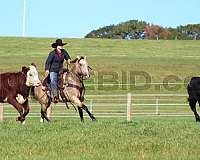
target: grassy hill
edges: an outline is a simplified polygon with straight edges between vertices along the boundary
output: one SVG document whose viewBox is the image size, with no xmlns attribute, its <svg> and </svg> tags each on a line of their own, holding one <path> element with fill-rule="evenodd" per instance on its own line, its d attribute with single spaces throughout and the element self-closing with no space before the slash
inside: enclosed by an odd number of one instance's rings
<svg viewBox="0 0 200 160">
<path fill-rule="evenodd" d="M 147 40 L 141 41 L 114 40 L 90 39 L 64 39 L 64 41 L 69 43 L 65 47 L 73 59 L 78 55 L 87 55 L 90 66 L 93 68 L 93 74 L 91 79 L 86 81 L 86 84 L 100 84 L 93 87 L 87 87 L 88 93 L 114 93 L 127 93 L 127 91 L 135 93 L 156 93 L 173 92 L 168 90 L 167 90 L 162 86 L 158 89 L 160 87 L 153 84 L 149 87 L 147 89 L 135 88 L 131 86 L 121 86 L 121 84 L 134 84 L 134 77 L 136 77 L 136 83 L 146 83 L 145 75 L 150 79 L 152 83 L 162 83 L 165 81 L 183 83 L 190 77 L 199 75 L 199 70 L 200 66 L 199 61 L 200 41 L 151 41 Z M 41 79 L 44 74 L 44 65 L 46 58 L 51 50 L 50 44 L 55 41 L 55 39 L 45 38 L 24 38 L 0 37 L 0 72 L 15 71 L 20 70 L 22 65 L 28 66 L 31 62 L 35 62 L 38 66 Z M 185 88 L 183 84 L 179 90 L 172 91 L 178 93 L 185 93 Z M 102 87 L 101 83 L 112 84 L 119 84 L 119 87 L 105 86 Z M 102 81 L 102 76 L 104 80 Z"/>
</svg>

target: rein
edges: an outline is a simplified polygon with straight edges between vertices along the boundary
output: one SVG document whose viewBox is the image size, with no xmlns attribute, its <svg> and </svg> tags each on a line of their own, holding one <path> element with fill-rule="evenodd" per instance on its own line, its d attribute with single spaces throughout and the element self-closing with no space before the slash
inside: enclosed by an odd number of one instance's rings
<svg viewBox="0 0 200 160">
<path fill-rule="evenodd" d="M 82 92 L 83 89 L 81 89 L 83 88 L 75 84 L 69 83 L 65 85 L 67 86 L 65 87 L 68 87 L 75 88 L 79 90 L 79 92 Z"/>
</svg>

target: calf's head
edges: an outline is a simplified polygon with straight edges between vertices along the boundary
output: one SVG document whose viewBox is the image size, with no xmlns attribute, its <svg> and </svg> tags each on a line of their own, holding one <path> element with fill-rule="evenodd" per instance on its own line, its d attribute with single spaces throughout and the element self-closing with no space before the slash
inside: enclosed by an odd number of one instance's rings
<svg viewBox="0 0 200 160">
<path fill-rule="evenodd" d="M 33 64 L 31 64 L 28 68 L 26 67 L 22 67 L 22 73 L 26 75 L 26 85 L 29 86 L 39 86 L 41 83 L 38 76 L 38 72 L 35 65 Z"/>
</svg>

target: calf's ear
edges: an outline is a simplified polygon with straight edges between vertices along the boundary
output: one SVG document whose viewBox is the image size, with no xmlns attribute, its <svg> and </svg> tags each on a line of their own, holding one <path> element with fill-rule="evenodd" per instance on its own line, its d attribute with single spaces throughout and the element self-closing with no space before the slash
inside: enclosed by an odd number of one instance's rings
<svg viewBox="0 0 200 160">
<path fill-rule="evenodd" d="M 30 64 L 35 67 L 36 68 L 37 68 L 36 64 L 34 62 Z"/>
<path fill-rule="evenodd" d="M 22 66 L 22 71 L 25 75 L 29 70 L 30 69 L 24 66 Z"/>
</svg>

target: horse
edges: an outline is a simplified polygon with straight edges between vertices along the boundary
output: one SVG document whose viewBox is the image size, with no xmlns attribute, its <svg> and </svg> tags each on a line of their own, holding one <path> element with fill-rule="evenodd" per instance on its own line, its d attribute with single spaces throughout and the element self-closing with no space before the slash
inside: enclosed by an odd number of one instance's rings
<svg viewBox="0 0 200 160">
<path fill-rule="evenodd" d="M 83 115 L 83 110 L 85 110 L 88 114 L 92 121 L 96 121 L 96 119 L 93 114 L 89 111 L 87 106 L 84 103 L 84 99 L 85 89 L 83 81 L 84 80 L 88 79 L 90 77 L 89 68 L 90 68 L 88 65 L 86 56 L 84 57 L 79 57 L 79 55 L 76 59 L 71 61 L 71 69 L 67 71 L 63 70 L 59 75 L 59 80 L 58 84 L 62 87 L 62 90 L 59 95 L 60 95 L 59 98 L 61 102 L 65 102 L 65 103 L 69 102 L 73 105 L 78 108 L 80 118 L 81 122 L 84 122 Z M 35 97 L 39 102 L 41 106 L 41 118 L 40 122 L 44 122 L 45 119 L 48 122 L 50 122 L 50 116 L 48 110 L 52 102 L 50 97 L 47 92 L 46 92 L 42 89 L 42 85 L 41 85 L 34 88 L 34 95 Z"/>
<path fill-rule="evenodd" d="M 12 73 L 10 72 L 0 74 L 0 103 L 4 103 L 7 102 L 15 107 L 15 109 L 19 112 L 20 116 L 15 120 L 22 122 L 20 123 L 25 124 L 25 118 L 29 112 L 29 105 L 28 100 L 30 88 L 33 86 L 37 86 L 41 83 L 38 77 L 38 73 L 35 64 L 32 63 L 29 67 L 27 67 L 23 66 L 21 71 Z"/>
</svg>

